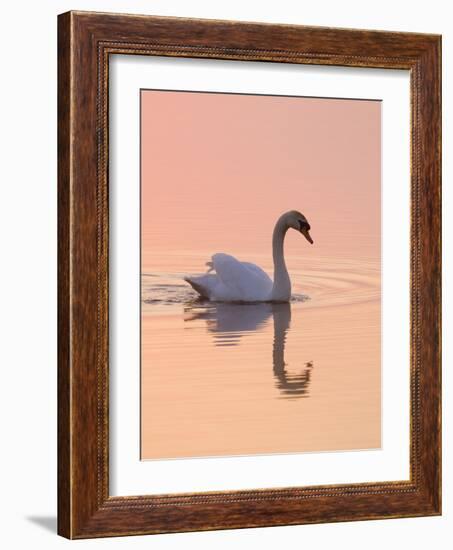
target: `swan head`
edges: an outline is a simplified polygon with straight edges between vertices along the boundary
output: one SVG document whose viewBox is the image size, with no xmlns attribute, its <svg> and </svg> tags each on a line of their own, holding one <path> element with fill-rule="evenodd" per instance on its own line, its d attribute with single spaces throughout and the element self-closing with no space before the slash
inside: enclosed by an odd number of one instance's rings
<svg viewBox="0 0 453 550">
<path fill-rule="evenodd" d="M 305 216 L 301 213 L 297 211 L 293 210 L 285 213 L 282 217 L 286 223 L 287 227 L 294 229 L 302 234 L 307 240 L 311 244 L 313 244 L 313 240 L 311 237 L 309 232 L 311 228 L 309 223 Z"/>
</svg>

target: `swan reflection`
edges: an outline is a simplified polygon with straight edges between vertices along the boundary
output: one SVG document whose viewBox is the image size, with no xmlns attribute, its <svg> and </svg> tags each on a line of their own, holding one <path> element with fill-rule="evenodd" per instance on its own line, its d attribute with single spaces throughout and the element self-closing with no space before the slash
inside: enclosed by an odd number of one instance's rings
<svg viewBox="0 0 453 550">
<path fill-rule="evenodd" d="M 291 320 L 291 303 L 250 303 L 244 304 L 232 303 L 194 302 L 184 308 L 186 322 L 201 320 L 206 322 L 207 331 L 213 334 L 215 346 L 237 346 L 248 333 L 253 333 L 262 331 L 272 319 L 274 329 L 272 351 L 273 372 L 276 386 L 280 392 L 282 397 L 291 399 L 308 397 L 308 391 L 313 365 L 312 361 L 306 362 L 301 372 L 294 374 L 287 371 L 285 360 L 285 351 L 286 339 Z"/>
</svg>

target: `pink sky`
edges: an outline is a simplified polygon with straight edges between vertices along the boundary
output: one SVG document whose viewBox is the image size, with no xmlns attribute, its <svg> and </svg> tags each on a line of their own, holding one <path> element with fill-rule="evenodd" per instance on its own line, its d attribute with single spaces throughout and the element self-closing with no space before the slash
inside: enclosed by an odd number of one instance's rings
<svg viewBox="0 0 453 550">
<path fill-rule="evenodd" d="M 142 91 L 142 250 L 144 271 L 153 269 L 153 253 L 160 252 L 204 251 L 208 253 L 225 252 L 243 257 L 248 252 L 270 255 L 272 230 L 277 217 L 286 210 L 297 209 L 306 215 L 312 227 L 313 252 L 321 256 L 340 256 L 346 258 L 379 257 L 380 252 L 381 102 L 372 101 L 177 92 Z M 287 254 L 296 255 L 303 251 L 300 235 L 290 231 L 287 240 Z"/>
</svg>

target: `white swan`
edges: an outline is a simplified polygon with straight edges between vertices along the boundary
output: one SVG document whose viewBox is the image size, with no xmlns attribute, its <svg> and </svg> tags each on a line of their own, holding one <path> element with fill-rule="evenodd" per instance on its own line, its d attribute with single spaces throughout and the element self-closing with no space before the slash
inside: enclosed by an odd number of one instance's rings
<svg viewBox="0 0 453 550">
<path fill-rule="evenodd" d="M 274 281 L 257 265 L 246 262 L 242 262 L 227 254 L 217 253 L 212 256 L 212 261 L 207 263 L 209 267 L 208 273 L 197 276 L 188 276 L 184 278 L 201 296 L 212 301 L 229 302 L 289 302 L 291 295 L 291 282 L 285 263 L 283 249 L 284 238 L 288 229 L 292 228 L 302 233 L 312 245 L 313 241 L 309 233 L 310 226 L 304 215 L 297 211 L 289 211 L 280 216 L 273 230 L 272 245 L 274 268 Z"/>
</svg>

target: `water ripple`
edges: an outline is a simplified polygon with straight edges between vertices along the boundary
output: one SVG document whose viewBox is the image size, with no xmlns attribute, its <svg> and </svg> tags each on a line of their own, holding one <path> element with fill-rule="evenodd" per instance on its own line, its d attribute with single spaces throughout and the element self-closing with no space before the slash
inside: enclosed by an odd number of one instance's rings
<svg viewBox="0 0 453 550">
<path fill-rule="evenodd" d="M 317 307 L 334 306 L 361 303 L 380 299 L 380 266 L 376 263 L 345 261 L 338 263 L 325 260 L 312 263 L 310 268 L 302 270 L 292 270 L 291 275 L 293 290 L 291 302 L 295 304 L 302 304 L 306 307 Z M 187 284 L 183 281 L 184 273 L 153 272 L 142 274 L 142 300 L 144 313 L 163 312 L 172 307 L 195 303 L 203 303 L 196 292 Z"/>
</svg>

